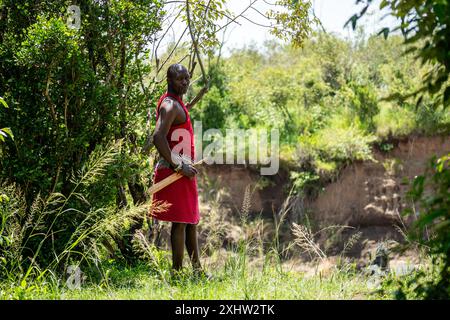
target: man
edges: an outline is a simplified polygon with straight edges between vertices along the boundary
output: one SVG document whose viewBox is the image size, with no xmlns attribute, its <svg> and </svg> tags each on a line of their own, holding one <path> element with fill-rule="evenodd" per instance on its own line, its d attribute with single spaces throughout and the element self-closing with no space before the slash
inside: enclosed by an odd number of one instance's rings
<svg viewBox="0 0 450 320">
<path fill-rule="evenodd" d="M 176 272 L 182 269 L 185 244 L 195 272 L 202 272 L 199 256 L 199 249 L 197 235 L 197 225 L 200 218 L 199 214 L 197 184 L 196 176 L 197 170 L 192 164 L 195 157 L 194 136 L 188 110 L 192 105 L 185 106 L 182 99 L 188 89 L 190 81 L 190 75 L 187 69 L 178 63 L 169 67 L 167 74 L 168 91 L 159 99 L 156 112 L 156 124 L 153 141 L 161 157 L 157 164 L 153 183 L 157 183 L 175 172 L 181 173 L 184 177 L 163 189 L 153 195 L 153 201 L 169 203 L 169 208 L 163 212 L 154 212 L 153 216 L 158 220 L 172 222 L 171 233 L 171 239 L 173 268 Z"/>
</svg>

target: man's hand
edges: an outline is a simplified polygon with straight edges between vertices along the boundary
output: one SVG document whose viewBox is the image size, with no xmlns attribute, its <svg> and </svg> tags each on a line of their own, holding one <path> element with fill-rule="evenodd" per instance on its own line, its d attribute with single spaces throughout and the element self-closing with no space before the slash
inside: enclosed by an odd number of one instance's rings
<svg viewBox="0 0 450 320">
<path fill-rule="evenodd" d="M 180 172 L 180 173 L 189 178 L 194 178 L 198 173 L 197 169 L 193 166 L 192 165 L 183 163 L 182 168 Z"/>
</svg>

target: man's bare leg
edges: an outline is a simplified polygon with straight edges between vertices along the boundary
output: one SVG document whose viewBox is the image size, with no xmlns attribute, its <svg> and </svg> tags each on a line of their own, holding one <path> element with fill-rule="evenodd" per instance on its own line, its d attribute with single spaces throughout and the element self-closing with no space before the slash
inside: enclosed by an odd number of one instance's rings
<svg viewBox="0 0 450 320">
<path fill-rule="evenodd" d="M 186 224 L 180 223 L 172 223 L 171 234 L 172 258 L 173 263 L 172 266 L 173 269 L 178 271 L 182 269 L 184 252 L 184 246 L 186 235 Z"/>
<path fill-rule="evenodd" d="M 189 224 L 187 225 L 186 226 L 186 246 L 189 257 L 190 257 L 193 268 L 196 271 L 201 271 L 201 265 L 199 257 L 199 250 L 197 234 L 197 225 Z"/>
</svg>

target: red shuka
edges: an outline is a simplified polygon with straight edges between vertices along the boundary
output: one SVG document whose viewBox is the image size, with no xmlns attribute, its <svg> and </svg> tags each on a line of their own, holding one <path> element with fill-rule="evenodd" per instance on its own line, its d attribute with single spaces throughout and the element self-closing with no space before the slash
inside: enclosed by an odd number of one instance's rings
<svg viewBox="0 0 450 320">
<path fill-rule="evenodd" d="M 154 218 L 164 221 L 191 224 L 197 224 L 200 218 L 199 211 L 198 201 L 197 180 L 195 176 L 192 180 L 185 176 L 161 190 L 153 194 L 153 202 L 167 202 L 170 206 L 165 212 L 153 212 Z M 169 143 L 169 148 L 172 150 L 177 144 L 182 143 L 190 144 L 191 158 L 193 161 L 195 159 L 194 136 L 192 125 L 188 111 L 182 100 L 177 96 L 170 93 L 165 93 L 159 100 L 156 110 L 156 120 L 158 120 L 160 106 L 165 98 L 169 97 L 179 102 L 186 114 L 186 120 L 183 124 L 177 125 L 172 125 L 167 135 L 167 139 Z M 157 167 L 155 171 L 153 180 L 154 184 L 159 182 L 174 173 L 172 169 L 164 167 Z M 178 141 L 172 141 L 172 133 L 177 129 L 185 129 L 189 133 L 190 141 L 185 141 L 180 137 Z"/>
</svg>

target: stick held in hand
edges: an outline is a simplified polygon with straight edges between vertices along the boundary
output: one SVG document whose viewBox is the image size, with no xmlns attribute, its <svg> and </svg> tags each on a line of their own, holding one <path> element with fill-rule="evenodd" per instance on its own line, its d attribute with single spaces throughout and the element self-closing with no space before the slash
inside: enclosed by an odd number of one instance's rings
<svg viewBox="0 0 450 320">
<path fill-rule="evenodd" d="M 183 177 L 183 175 L 179 173 L 173 173 L 173 174 L 161 181 L 153 185 L 148 191 L 149 195 L 151 195 L 159 191 Z M 194 168 L 196 166 L 202 165 L 200 164 L 204 163 L 205 159 L 203 159 L 198 162 L 193 164 Z"/>
</svg>

